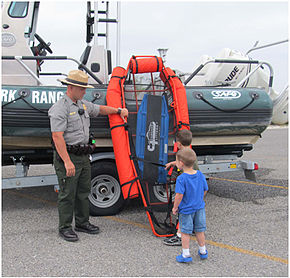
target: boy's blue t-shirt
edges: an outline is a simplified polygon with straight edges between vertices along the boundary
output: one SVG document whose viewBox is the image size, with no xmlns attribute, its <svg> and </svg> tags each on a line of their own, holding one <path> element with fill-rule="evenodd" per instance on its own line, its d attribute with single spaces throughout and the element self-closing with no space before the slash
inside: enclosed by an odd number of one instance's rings
<svg viewBox="0 0 290 278">
<path fill-rule="evenodd" d="M 208 186 L 204 175 L 198 170 L 196 174 L 191 174 L 183 173 L 177 178 L 176 183 L 175 192 L 178 193 L 183 194 L 183 198 L 179 206 L 179 213 L 190 214 L 196 211 L 205 207 L 204 196 L 204 191 L 208 191 Z"/>
</svg>

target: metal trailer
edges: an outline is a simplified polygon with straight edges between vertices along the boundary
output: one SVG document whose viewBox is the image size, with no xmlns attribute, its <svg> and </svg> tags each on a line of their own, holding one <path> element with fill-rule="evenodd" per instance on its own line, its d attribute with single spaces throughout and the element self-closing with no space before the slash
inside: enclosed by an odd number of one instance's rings
<svg viewBox="0 0 290 278">
<path fill-rule="evenodd" d="M 227 172 L 244 171 L 245 177 L 256 182 L 254 170 L 258 170 L 258 164 L 252 161 L 238 160 L 237 156 L 233 155 L 211 155 L 209 156 L 199 156 L 198 158 L 200 171 L 206 175 L 216 173 Z M 22 161 L 24 157 L 21 157 L 18 162 L 14 157 L 11 157 L 14 163 L 15 169 L 15 177 L 7 178 L 2 178 L 2 189 L 16 189 L 31 187 L 36 187 L 53 185 L 58 186 L 58 182 L 56 174 L 47 175 L 33 176 L 28 176 L 28 173 L 30 165 Z M 101 163 L 104 161 L 109 161 L 114 162 L 115 158 L 114 153 L 110 152 L 106 153 L 99 153 L 91 155 L 90 161 L 93 167 L 96 163 Z"/>
<path fill-rule="evenodd" d="M 90 204 L 90 211 L 92 215 L 109 215 L 118 213 L 121 209 L 124 203 L 121 188 L 118 179 L 118 174 L 116 169 L 114 153 L 112 152 L 105 152 L 93 154 L 90 156 L 92 169 L 91 192 L 89 196 Z M 211 155 L 209 156 L 199 156 L 198 158 L 200 171 L 202 172 L 207 176 L 208 174 L 225 172 L 244 171 L 246 178 L 255 181 L 255 173 L 254 171 L 258 169 L 257 163 L 249 161 L 239 160 L 237 156 L 233 155 Z M 24 156 L 19 159 L 12 157 L 15 167 L 15 177 L 7 178 L 2 179 L 2 189 L 20 189 L 30 187 L 51 186 L 53 185 L 56 192 L 59 190 L 57 176 L 54 174 L 50 175 L 28 176 L 29 165 L 24 162 Z M 166 202 L 167 195 L 164 187 L 160 186 L 156 186 L 153 191 L 157 199 L 161 201 Z"/>
</svg>

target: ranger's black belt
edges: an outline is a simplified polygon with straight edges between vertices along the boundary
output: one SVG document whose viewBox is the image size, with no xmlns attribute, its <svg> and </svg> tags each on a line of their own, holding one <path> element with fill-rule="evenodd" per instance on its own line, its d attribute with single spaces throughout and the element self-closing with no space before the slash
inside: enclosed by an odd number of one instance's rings
<svg viewBox="0 0 290 278">
<path fill-rule="evenodd" d="M 81 144 L 79 145 L 66 145 L 67 149 L 68 152 L 77 155 L 83 155 L 92 154 L 94 152 L 95 146 L 96 145 L 85 144 Z"/>
</svg>

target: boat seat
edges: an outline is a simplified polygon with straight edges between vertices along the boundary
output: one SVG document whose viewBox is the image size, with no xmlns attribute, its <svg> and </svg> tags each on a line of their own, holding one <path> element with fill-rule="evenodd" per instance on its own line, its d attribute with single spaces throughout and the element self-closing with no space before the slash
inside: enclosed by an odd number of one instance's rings
<svg viewBox="0 0 290 278">
<path fill-rule="evenodd" d="M 88 47 L 87 45 L 83 53 L 80 58 L 80 62 L 84 65 L 85 65 L 87 64 L 91 49 L 91 46 L 88 45 Z"/>
</svg>

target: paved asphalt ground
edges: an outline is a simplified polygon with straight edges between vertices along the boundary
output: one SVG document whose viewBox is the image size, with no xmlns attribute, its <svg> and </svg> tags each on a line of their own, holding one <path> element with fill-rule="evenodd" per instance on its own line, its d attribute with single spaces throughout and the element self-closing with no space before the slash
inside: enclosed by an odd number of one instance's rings
<svg viewBox="0 0 290 278">
<path fill-rule="evenodd" d="M 180 252 L 182 248 L 166 246 L 162 243 L 163 239 L 153 236 L 148 221 L 140 200 L 133 200 L 116 216 L 91 218 L 91 223 L 99 225 L 101 233 L 97 235 L 90 235 L 79 233 L 80 241 L 73 243 L 66 242 L 57 236 L 58 215 L 56 202 L 57 198 L 52 187 L 44 187 L 2 191 L 2 276 L 32 277 L 51 276 L 55 277 L 68 276 L 76 277 L 91 276 L 165 276 L 169 277 L 216 276 L 245 276 L 268 277 L 273 276 L 288 277 L 288 128 L 275 128 L 264 131 L 262 138 L 255 145 L 254 150 L 245 154 L 243 158 L 258 162 L 260 168 L 257 173 L 257 183 L 250 182 L 244 178 L 243 173 L 213 175 L 208 181 L 210 190 L 206 198 L 207 228 L 206 236 L 209 259 L 201 262 L 197 254 L 197 244 L 193 236 L 191 242 L 191 251 L 194 261 L 187 265 L 176 263 L 175 258 Z M 39 166 L 31 169 L 32 174 L 52 171 L 50 167 Z M 11 175 L 12 167 L 2 167 L 3 177 Z"/>
</svg>

